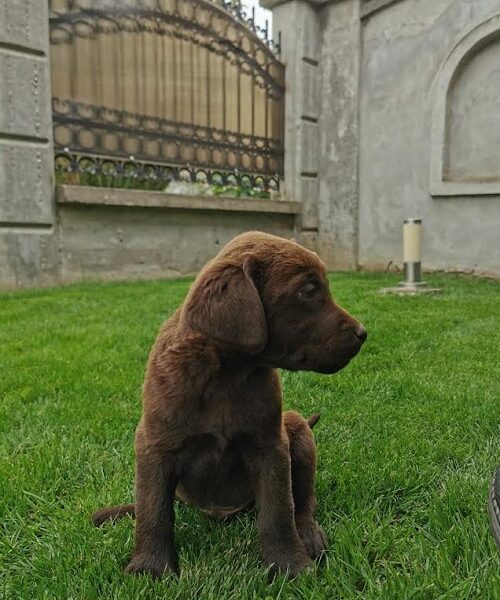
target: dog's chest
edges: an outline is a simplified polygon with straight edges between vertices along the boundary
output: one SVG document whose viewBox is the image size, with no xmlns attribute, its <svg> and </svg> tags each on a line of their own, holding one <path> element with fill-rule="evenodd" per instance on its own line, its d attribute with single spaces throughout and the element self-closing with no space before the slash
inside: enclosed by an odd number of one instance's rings
<svg viewBox="0 0 500 600">
<path fill-rule="evenodd" d="M 281 427 L 281 390 L 277 374 L 270 370 L 256 370 L 235 377 L 230 374 L 214 378 L 201 395 L 193 412 L 190 416 L 189 430 L 178 458 L 182 464 L 182 476 L 178 489 L 179 496 L 193 505 L 212 510 L 224 507 L 231 510 L 245 506 L 252 498 L 249 482 L 248 465 L 257 448 L 279 434 Z"/>
<path fill-rule="evenodd" d="M 269 369 L 262 369 L 237 376 L 232 375 L 218 377 L 208 385 L 200 400 L 198 408 L 198 431 L 212 434 L 219 438 L 228 440 L 241 435 L 250 435 L 258 431 L 264 431 L 276 422 L 276 416 L 281 413 L 281 391 L 278 377 L 276 373 Z"/>
</svg>

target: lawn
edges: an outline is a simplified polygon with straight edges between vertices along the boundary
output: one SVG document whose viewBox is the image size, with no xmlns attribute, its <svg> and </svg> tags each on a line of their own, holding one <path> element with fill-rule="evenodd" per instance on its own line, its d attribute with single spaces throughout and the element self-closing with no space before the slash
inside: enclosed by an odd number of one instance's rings
<svg viewBox="0 0 500 600">
<path fill-rule="evenodd" d="M 184 298 L 189 280 L 79 285 L 61 288 L 0 294 L 0 598 L 7 600 L 178 599 L 240 600 L 250 598 L 315 599 L 500 599 L 500 558 L 489 532 L 486 508 L 488 481 L 500 456 L 500 283 L 457 276 L 429 276 L 429 281 L 445 289 L 441 296 L 408 298 L 381 295 L 378 290 L 397 281 L 396 275 L 333 274 L 332 287 L 338 301 L 365 323 L 370 335 L 359 357 L 337 376 L 283 372 L 284 404 L 307 415 L 319 410 L 323 415 L 315 430 L 319 456 L 317 482 L 318 518 L 330 538 L 329 550 L 318 568 L 290 582 L 281 577 L 269 586 L 260 560 L 254 516 L 250 511 L 227 523 L 210 520 L 193 509 L 178 504 L 176 528 L 182 574 L 156 583 L 146 577 L 126 577 L 122 571 L 133 545 L 133 522 L 129 519 L 94 530 L 88 517 L 96 508 L 133 499 L 133 434 L 140 412 L 140 391 L 147 354 L 160 324 Z"/>
</svg>

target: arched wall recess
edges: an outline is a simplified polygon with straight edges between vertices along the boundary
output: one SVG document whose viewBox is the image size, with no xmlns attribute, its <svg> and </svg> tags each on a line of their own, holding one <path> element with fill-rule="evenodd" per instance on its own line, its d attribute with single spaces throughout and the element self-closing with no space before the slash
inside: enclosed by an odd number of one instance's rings
<svg viewBox="0 0 500 600">
<path fill-rule="evenodd" d="M 457 43 L 446 59 L 438 75 L 434 91 L 434 107 L 432 115 L 430 193 L 434 196 L 500 195 L 500 13 L 479 24 Z"/>
</svg>

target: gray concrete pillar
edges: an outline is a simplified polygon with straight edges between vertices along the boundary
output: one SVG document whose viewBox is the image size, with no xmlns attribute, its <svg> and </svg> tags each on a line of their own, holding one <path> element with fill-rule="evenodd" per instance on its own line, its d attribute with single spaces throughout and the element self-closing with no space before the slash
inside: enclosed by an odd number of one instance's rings
<svg viewBox="0 0 500 600">
<path fill-rule="evenodd" d="M 326 3 L 321 12 L 322 35 L 321 40 L 321 102 L 319 124 L 321 135 L 319 152 L 320 156 L 318 210 L 319 215 L 318 252 L 331 269 L 353 269 L 357 267 L 358 231 L 358 167 L 359 145 L 359 80 L 361 53 L 361 35 L 360 0 L 340 0 Z"/>
<path fill-rule="evenodd" d="M 273 10 L 273 37 L 277 39 L 280 32 L 282 44 L 282 59 L 286 66 L 285 147 L 285 187 L 292 198 L 304 203 L 299 235 L 302 242 L 317 250 L 330 269 L 351 269 L 357 266 L 358 174 L 358 127 L 359 103 L 358 86 L 361 45 L 360 0 L 260 0 L 261 5 Z"/>
<path fill-rule="evenodd" d="M 48 15 L 47 2 L 38 0 L 3 0 L 0 4 L 0 285 L 10 287 L 42 283 L 50 276 L 55 258 L 52 230 L 54 223 L 53 188 L 53 160 L 49 58 Z"/>
<path fill-rule="evenodd" d="M 318 129 L 319 107 L 319 22 L 316 7 L 307 0 L 261 0 L 260 5 L 273 10 L 273 38 L 278 40 L 278 32 L 281 32 L 281 60 L 286 64 L 285 125 L 285 189 L 288 196 L 301 202 L 303 206 L 302 214 L 297 225 L 297 238 L 306 246 L 316 250 L 318 233 L 318 198 L 319 140 Z"/>
</svg>

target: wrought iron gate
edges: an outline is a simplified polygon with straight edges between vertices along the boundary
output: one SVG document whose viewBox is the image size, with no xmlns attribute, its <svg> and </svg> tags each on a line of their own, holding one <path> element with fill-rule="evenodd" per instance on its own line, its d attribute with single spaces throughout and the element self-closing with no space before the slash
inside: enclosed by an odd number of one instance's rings
<svg viewBox="0 0 500 600">
<path fill-rule="evenodd" d="M 50 0 L 50 27 L 54 133 L 56 164 L 70 170 L 133 174 L 134 177 L 169 179 L 173 177 L 225 181 L 245 176 L 252 185 L 277 188 L 283 165 L 284 67 L 277 57 L 276 47 L 265 30 L 260 28 L 233 3 L 198 0 Z"/>
</svg>

